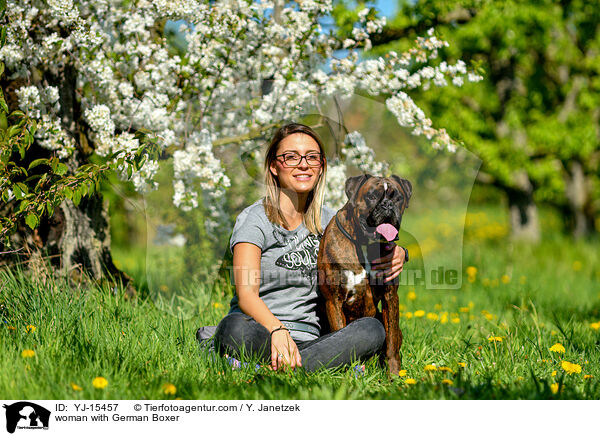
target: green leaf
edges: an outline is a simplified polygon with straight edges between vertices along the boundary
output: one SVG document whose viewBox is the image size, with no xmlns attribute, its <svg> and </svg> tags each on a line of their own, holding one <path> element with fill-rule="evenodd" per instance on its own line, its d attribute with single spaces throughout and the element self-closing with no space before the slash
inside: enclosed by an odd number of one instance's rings
<svg viewBox="0 0 600 436">
<path fill-rule="evenodd" d="M 19 186 L 15 185 L 12 187 L 13 193 L 16 199 L 21 199 L 23 196 L 23 194 Z"/>
<path fill-rule="evenodd" d="M 28 168 L 28 170 L 30 170 L 35 167 L 43 164 L 47 165 L 49 164 L 48 159 L 42 158 L 41 159 L 37 159 L 31 162 Z"/>
<path fill-rule="evenodd" d="M 5 0 L 0 0 L 0 20 L 3 19 L 6 9 L 7 5 L 7 1 Z"/>
<path fill-rule="evenodd" d="M 0 31 L 0 47 L 2 47 L 4 46 L 6 42 L 6 38 L 7 32 L 6 27 L 2 27 L 2 28 Z M 0 11 L 1 9 L 3 13 L 4 12 L 6 3 L 5 4 L 5 0 L 1 0 L 3 1 L 0 1 Z M 1 3 L 4 2 L 4 7 L 3 9 Z"/>
<path fill-rule="evenodd" d="M 18 186 L 21 190 L 23 192 L 26 194 L 30 193 L 29 192 L 29 188 L 24 183 L 18 182 L 20 183 L 16 183 L 15 187 Z"/>
<path fill-rule="evenodd" d="M 64 189 L 63 187 L 62 193 L 66 199 L 72 199 L 73 195 L 73 190 L 69 188 L 65 187 Z"/>
<path fill-rule="evenodd" d="M 68 170 L 68 166 L 63 163 L 59 163 L 54 171 L 57 175 L 61 176 L 65 174 Z"/>
<path fill-rule="evenodd" d="M 80 202 L 81 198 L 81 194 L 79 190 L 75 190 L 73 193 L 72 200 L 75 206 L 78 206 Z"/>
<path fill-rule="evenodd" d="M 1 97 L 0 98 L 0 107 L 4 113 L 8 113 L 9 111 L 8 107 L 5 100 L 3 96 Z"/>
<path fill-rule="evenodd" d="M 12 125 L 8 130 L 7 135 L 9 138 L 14 136 L 20 133 L 21 129 L 19 126 L 15 125 Z"/>
<path fill-rule="evenodd" d="M 33 213 L 29 213 L 26 218 L 26 224 L 33 230 L 39 223 L 39 218 Z"/>
<path fill-rule="evenodd" d="M 46 207 L 49 218 L 50 217 L 53 215 L 54 209 L 54 205 L 51 200 L 46 202 Z"/>
</svg>

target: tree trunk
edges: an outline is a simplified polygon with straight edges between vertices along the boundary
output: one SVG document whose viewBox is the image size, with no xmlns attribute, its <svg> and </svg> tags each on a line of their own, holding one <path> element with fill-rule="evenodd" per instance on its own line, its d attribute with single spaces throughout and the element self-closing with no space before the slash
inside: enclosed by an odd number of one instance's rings
<svg viewBox="0 0 600 436">
<path fill-rule="evenodd" d="M 108 281 L 113 286 L 121 282 L 128 298 L 136 295 L 132 278 L 125 273 L 117 269 L 113 262 L 110 250 L 110 227 L 108 217 L 108 202 L 104 201 L 100 193 L 81 199 L 79 206 L 75 206 L 71 200 L 66 200 L 56 209 L 51 219 L 43 218 L 38 228 L 32 231 L 24 225 L 18 226 L 17 232 L 11 236 L 11 249 L 20 251 L 3 256 L 0 265 L 13 268 L 18 264 L 25 266 L 25 270 L 35 278 L 45 283 L 50 273 L 48 266 L 59 276 L 67 277 L 73 283 L 79 283 L 88 278 L 99 284 Z M 8 251 L 7 247 L 2 247 L 2 251 Z"/>
<path fill-rule="evenodd" d="M 45 283 L 49 273 L 47 264 L 60 275 L 79 281 L 87 277 L 97 282 L 108 280 L 122 283 L 127 295 L 131 297 L 135 295 L 135 289 L 129 276 L 115 267 L 110 250 L 110 231 L 108 205 L 99 192 L 82 199 L 79 205 L 75 206 L 71 200 L 65 200 L 54 211 L 54 215 L 49 219 L 45 216 L 41 218 L 39 226 L 33 231 L 23 223 L 19 223 L 16 233 L 10 237 L 11 247 L 0 246 L 2 252 L 17 250 L 0 257 L 0 266 L 13 267 L 17 264 L 26 265 L 25 269 Z M 84 128 L 80 124 L 81 109 L 76 97 L 76 73 L 73 67 L 68 65 L 56 75 L 47 74 L 41 83 L 42 86 L 53 85 L 59 88 L 61 108 L 61 124 L 76 141 L 77 148 L 66 162 L 70 172 L 75 172 L 80 166 L 89 162 L 88 157 L 93 151 L 88 146 Z M 20 165 L 26 168 L 33 159 L 51 157 L 54 152 L 42 148 L 34 141 Z M 14 207 L 14 202 L 7 204 L 0 204 L 0 213 L 9 215 Z M 7 99 L 11 106 L 16 106 L 16 97 L 13 90 Z"/>
<path fill-rule="evenodd" d="M 566 195 L 568 206 L 568 214 L 567 221 L 571 228 L 572 233 L 575 238 L 580 238 L 588 236 L 593 233 L 595 228 L 593 217 L 587 212 L 586 208 L 588 201 L 588 192 L 586 184 L 586 180 L 582 164 L 578 161 L 571 161 L 565 167 L 567 174 L 565 175 Z"/>
<path fill-rule="evenodd" d="M 526 173 L 523 171 L 516 174 L 515 177 L 517 188 L 509 187 L 505 188 L 505 192 L 507 193 L 510 218 L 511 232 L 511 238 L 517 240 L 523 240 L 536 243 L 540 240 L 541 236 L 539 220 L 537 207 L 533 198 L 533 187 Z"/>
</svg>

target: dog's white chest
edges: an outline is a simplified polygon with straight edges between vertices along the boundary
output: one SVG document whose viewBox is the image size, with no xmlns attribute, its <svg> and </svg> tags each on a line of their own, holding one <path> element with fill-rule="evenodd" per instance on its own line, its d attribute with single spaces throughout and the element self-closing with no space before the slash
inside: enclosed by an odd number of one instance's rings
<svg viewBox="0 0 600 436">
<path fill-rule="evenodd" d="M 359 273 L 355 273 L 352 271 L 345 270 L 343 272 L 346 279 L 345 288 L 347 292 L 347 302 L 352 303 L 356 297 L 356 293 L 357 291 L 356 287 L 363 282 L 363 281 L 367 276 L 367 271 L 363 270 Z"/>
</svg>

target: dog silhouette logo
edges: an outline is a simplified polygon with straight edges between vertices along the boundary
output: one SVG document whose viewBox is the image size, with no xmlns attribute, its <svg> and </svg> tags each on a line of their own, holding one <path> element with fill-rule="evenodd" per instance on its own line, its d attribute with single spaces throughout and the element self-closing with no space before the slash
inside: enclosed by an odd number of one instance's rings
<svg viewBox="0 0 600 436">
<path fill-rule="evenodd" d="M 51 412 L 43 407 L 33 403 L 24 401 L 2 406 L 6 409 L 6 426 L 8 433 L 14 433 L 16 428 L 23 429 L 48 429 L 50 416 Z"/>
</svg>

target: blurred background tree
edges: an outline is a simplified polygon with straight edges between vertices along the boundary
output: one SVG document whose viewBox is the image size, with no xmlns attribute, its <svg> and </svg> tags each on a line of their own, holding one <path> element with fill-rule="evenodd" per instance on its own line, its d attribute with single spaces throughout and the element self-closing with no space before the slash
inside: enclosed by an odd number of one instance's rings
<svg viewBox="0 0 600 436">
<path fill-rule="evenodd" d="M 414 98 L 432 117 L 434 123 L 445 128 L 484 162 L 476 182 L 494 187 L 505 195 L 509 210 L 512 236 L 535 241 L 541 237 L 537 205 L 549 204 L 561 215 L 565 231 L 579 237 L 596 233 L 599 227 L 600 193 L 599 169 L 600 155 L 600 2 L 546 0 L 533 2 L 511 1 L 449 1 L 429 0 L 410 2 L 400 0 L 397 14 L 373 40 L 373 48 L 366 56 L 382 54 L 391 50 L 401 51 L 412 38 L 434 27 L 441 38 L 451 43 L 441 57 L 446 61 L 461 59 L 472 63 L 483 71 L 484 81 L 475 86 L 468 84 L 461 88 L 445 87 L 434 94 L 425 92 Z M 341 0 L 333 11 L 341 35 L 349 30 L 349 25 L 360 6 L 355 7 Z"/>
</svg>

